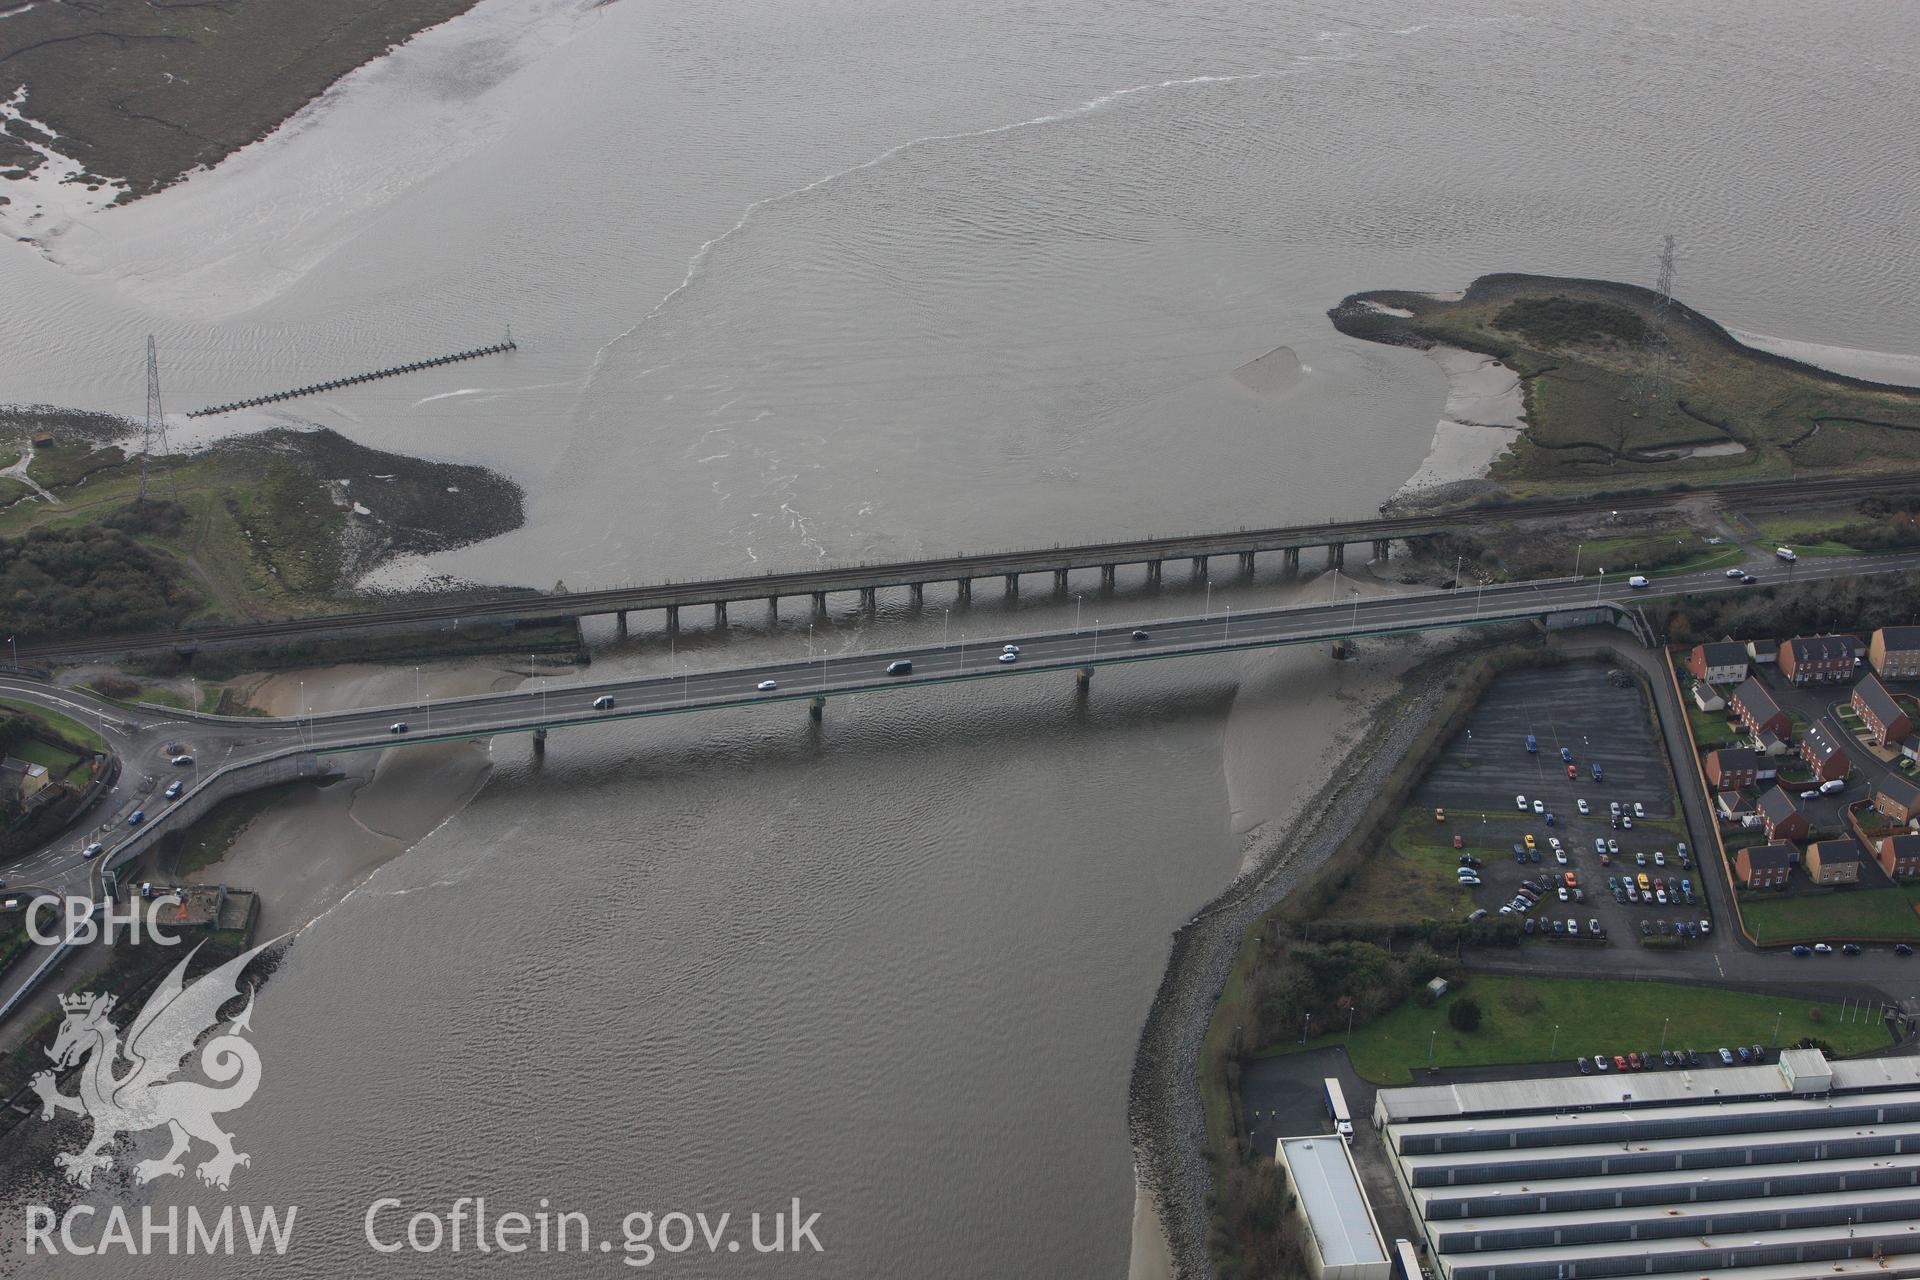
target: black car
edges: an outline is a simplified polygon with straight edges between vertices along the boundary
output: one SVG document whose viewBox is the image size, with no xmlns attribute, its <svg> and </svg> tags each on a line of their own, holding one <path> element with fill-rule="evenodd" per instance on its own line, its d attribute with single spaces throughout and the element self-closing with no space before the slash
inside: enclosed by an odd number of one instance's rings
<svg viewBox="0 0 1920 1280">
<path fill-rule="evenodd" d="M 1860 946 L 1856 944 L 1848 943 L 1842 946 L 1841 950 L 1844 955 L 1851 956 L 1857 956 L 1861 954 L 1862 950 Z"/>
<path fill-rule="evenodd" d="M 1590 1075 L 1594 1071 L 1591 1063 L 1586 1057 L 1581 1057 L 1576 1060 L 1576 1064 L 1579 1070 L 1582 1075 Z"/>
<path fill-rule="evenodd" d="M 1910 945 L 1903 943 L 1899 943 L 1894 946 L 1893 950 L 1895 954 L 1903 956 L 1911 956 L 1913 953 L 1913 949 Z"/>
<path fill-rule="evenodd" d="M 1459 859 L 1459 865 L 1474 868 L 1480 868 L 1483 864 L 1477 857 L 1470 855 L 1462 855 Z"/>
<path fill-rule="evenodd" d="M 1742 574 L 1740 581 L 1745 585 L 1750 585 L 1757 582 L 1757 578 L 1751 574 Z"/>
<path fill-rule="evenodd" d="M 1685 1055 L 1688 1066 L 1693 1067 L 1699 1066 L 1700 1060 L 1697 1052 L 1691 1049 L 1686 1049 Z"/>
</svg>

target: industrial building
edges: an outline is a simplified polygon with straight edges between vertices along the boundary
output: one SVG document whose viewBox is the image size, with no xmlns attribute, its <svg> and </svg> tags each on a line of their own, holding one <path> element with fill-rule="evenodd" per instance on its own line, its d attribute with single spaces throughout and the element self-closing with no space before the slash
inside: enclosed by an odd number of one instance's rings
<svg viewBox="0 0 1920 1280">
<path fill-rule="evenodd" d="M 1278 1139 L 1276 1156 L 1294 1193 L 1294 1215 L 1303 1225 L 1308 1265 L 1314 1280 L 1388 1280 L 1392 1266 L 1379 1228 L 1345 1141 L 1336 1136 L 1319 1135 Z"/>
<path fill-rule="evenodd" d="M 1773 1064 L 1518 1080 L 1381 1090 L 1373 1113 L 1394 1170 L 1428 1246 L 1428 1266 L 1440 1280 L 1559 1280 L 1653 1274 L 1769 1280 L 1811 1276 L 1920 1276 L 1920 1059 L 1908 1057 L 1831 1063 L 1818 1050 L 1789 1050 Z"/>
</svg>

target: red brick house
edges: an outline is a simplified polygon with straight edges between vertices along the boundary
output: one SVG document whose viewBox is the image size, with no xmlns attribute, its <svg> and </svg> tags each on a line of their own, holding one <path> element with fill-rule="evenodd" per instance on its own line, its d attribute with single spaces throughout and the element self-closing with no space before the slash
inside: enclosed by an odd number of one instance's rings
<svg viewBox="0 0 1920 1280">
<path fill-rule="evenodd" d="M 1825 885 L 1858 883 L 1867 854 L 1857 839 L 1849 835 L 1838 839 L 1826 840 L 1808 845 L 1805 856 L 1805 865 L 1810 878 L 1817 884 Z"/>
<path fill-rule="evenodd" d="M 1897 823 L 1903 825 L 1920 815 L 1920 788 L 1902 778 L 1889 776 L 1875 786 L 1872 809 Z"/>
<path fill-rule="evenodd" d="M 1857 638 L 1849 635 L 1830 635 L 1826 636 L 1793 638 L 1782 645 L 1779 652 L 1778 664 L 1781 674 L 1797 685 L 1852 681 L 1861 647 Z"/>
<path fill-rule="evenodd" d="M 1920 877 L 1920 835 L 1906 834 L 1883 836 L 1877 841 L 1875 851 L 1876 859 L 1881 867 L 1891 877 Z"/>
<path fill-rule="evenodd" d="M 1910 717 L 1875 675 L 1867 674 L 1853 690 L 1852 706 L 1869 728 L 1872 741 L 1884 745 L 1898 744 L 1912 734 Z"/>
<path fill-rule="evenodd" d="M 1759 781 L 1761 757 L 1751 748 L 1723 748 L 1708 753 L 1705 759 L 1705 775 L 1715 791 L 1731 791 L 1754 786 Z M 1775 772 L 1769 759 L 1767 766 L 1769 777 Z"/>
<path fill-rule="evenodd" d="M 1791 718 L 1778 704 L 1767 689 L 1756 679 L 1749 677 L 1735 689 L 1729 701 L 1729 705 L 1737 721 L 1756 741 L 1769 732 L 1783 738 L 1790 734 Z"/>
<path fill-rule="evenodd" d="M 1811 725 L 1799 745 L 1799 755 L 1807 763 L 1816 779 L 1821 782 L 1845 778 L 1851 768 L 1851 761 L 1832 733 L 1819 723 Z"/>
<path fill-rule="evenodd" d="M 1767 839 L 1772 842 L 1804 839 L 1809 829 L 1808 819 L 1784 789 L 1776 785 L 1759 798 L 1758 807 Z"/>
<path fill-rule="evenodd" d="M 1738 879 L 1743 886 L 1754 889 L 1781 888 L 1786 885 L 1795 857 L 1795 850 L 1791 846 L 1780 843 L 1746 847 L 1738 851 L 1735 860 Z"/>
<path fill-rule="evenodd" d="M 1710 684 L 1729 685 L 1744 679 L 1748 674 L 1749 657 L 1745 645 L 1731 641 L 1702 643 L 1693 647 L 1687 658 L 1687 669 L 1697 678 Z"/>
<path fill-rule="evenodd" d="M 1882 677 L 1890 679 L 1908 679 L 1920 677 L 1920 626 L 1885 627 L 1875 631 L 1869 639 L 1868 662 Z"/>
</svg>

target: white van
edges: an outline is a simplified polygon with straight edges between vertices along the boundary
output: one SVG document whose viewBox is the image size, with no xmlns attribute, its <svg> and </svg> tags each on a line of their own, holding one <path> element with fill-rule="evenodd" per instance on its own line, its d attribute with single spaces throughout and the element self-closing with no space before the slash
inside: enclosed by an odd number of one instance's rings
<svg viewBox="0 0 1920 1280">
<path fill-rule="evenodd" d="M 1635 575 L 1629 578 L 1628 585 L 1632 588 L 1645 588 L 1650 586 L 1650 581 L 1647 577 L 1640 575 Z"/>
</svg>

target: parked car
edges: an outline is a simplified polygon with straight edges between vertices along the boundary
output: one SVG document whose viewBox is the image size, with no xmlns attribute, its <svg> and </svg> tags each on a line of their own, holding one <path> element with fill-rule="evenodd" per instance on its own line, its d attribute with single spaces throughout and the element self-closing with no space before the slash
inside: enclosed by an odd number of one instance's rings
<svg viewBox="0 0 1920 1280">
<path fill-rule="evenodd" d="M 1590 918 L 1588 921 L 1588 928 L 1589 932 L 1596 936 L 1603 936 L 1604 932 L 1601 927 L 1598 918 Z"/>
<path fill-rule="evenodd" d="M 1842 946 L 1841 950 L 1843 955 L 1852 956 L 1859 956 L 1862 952 L 1861 947 L 1856 944 L 1848 943 Z"/>
<path fill-rule="evenodd" d="M 1469 914 L 1467 918 L 1467 922 L 1475 922 L 1486 918 L 1490 913 L 1484 908 L 1480 908 Z"/>
<path fill-rule="evenodd" d="M 1733 1065 L 1735 1060 L 1733 1054 L 1728 1048 L 1723 1046 L 1718 1051 L 1719 1056 L 1723 1065 Z"/>
<path fill-rule="evenodd" d="M 1536 815 L 1545 813 L 1544 802 L 1536 799 L 1532 803 L 1532 810 Z"/>
<path fill-rule="evenodd" d="M 1591 1063 L 1585 1057 L 1576 1059 L 1576 1066 L 1580 1073 L 1584 1075 L 1588 1075 L 1592 1074 L 1594 1069 Z"/>
<path fill-rule="evenodd" d="M 1750 1064 L 1752 1061 L 1752 1055 L 1749 1049 L 1745 1046 L 1736 1046 L 1736 1053 L 1739 1059 L 1742 1064 Z"/>
<path fill-rule="evenodd" d="M 1634 802 L 1632 806 L 1633 816 L 1643 819 L 1646 817 L 1644 806 L 1641 802 Z"/>
<path fill-rule="evenodd" d="M 1832 952 L 1833 948 L 1828 944 L 1823 942 L 1814 945 L 1814 950 L 1816 954 L 1827 954 Z"/>
<path fill-rule="evenodd" d="M 1464 875 L 1459 878 L 1458 883 L 1465 887 L 1477 887 L 1483 883 L 1479 877 L 1472 875 Z"/>
<path fill-rule="evenodd" d="M 183 767 L 194 764 L 194 757 L 190 754 L 178 754 L 171 758 L 170 763 L 175 766 Z"/>
<path fill-rule="evenodd" d="M 1544 816 L 1544 821 L 1545 825 L 1551 827 L 1555 825 L 1555 815 L 1548 811 Z"/>
<path fill-rule="evenodd" d="M 1597 761 L 1590 765 L 1592 778 L 1597 781 L 1604 780 L 1604 773 L 1602 767 Z"/>
<path fill-rule="evenodd" d="M 1913 949 L 1909 944 L 1901 943 L 1897 943 L 1893 949 L 1894 953 L 1901 956 L 1911 956 L 1913 953 Z"/>
<path fill-rule="evenodd" d="M 1571 780 L 1577 777 L 1577 770 L 1575 765 L 1569 763 L 1566 767 L 1567 776 Z"/>
<path fill-rule="evenodd" d="M 1525 744 L 1526 750 L 1530 753 L 1537 753 L 1537 741 L 1536 736 L 1532 734 L 1525 735 Z"/>
<path fill-rule="evenodd" d="M 1648 859 L 1645 851 L 1636 851 L 1635 856 L 1635 862 L 1637 866 L 1644 867 L 1648 865 Z"/>
<path fill-rule="evenodd" d="M 1622 829 L 1632 830 L 1634 818 L 1630 815 L 1624 814 L 1621 817 L 1620 822 Z"/>
<path fill-rule="evenodd" d="M 1594 841 L 1595 853 L 1603 855 L 1607 853 L 1607 842 L 1605 839 L 1596 837 Z"/>
<path fill-rule="evenodd" d="M 1751 1051 L 1753 1058 L 1756 1063 L 1764 1063 L 1766 1050 L 1760 1045 L 1756 1044 L 1751 1046 Z"/>
<path fill-rule="evenodd" d="M 1654 865 L 1663 867 L 1666 865 L 1665 852 L 1656 850 L 1652 856 Z"/>
<path fill-rule="evenodd" d="M 1556 919 L 1552 923 L 1554 937 L 1565 937 L 1565 921 Z"/>
<path fill-rule="evenodd" d="M 1560 886 L 1557 890 L 1558 899 L 1562 902 L 1567 902 L 1570 898 L 1568 888 L 1564 886 Z"/>
<path fill-rule="evenodd" d="M 1530 936 L 1535 933 L 1536 921 L 1529 916 L 1523 922 L 1523 933 Z"/>
<path fill-rule="evenodd" d="M 1794 956 L 1803 958 L 1813 955 L 1812 948 L 1802 944 L 1793 946 L 1790 951 Z"/>
<path fill-rule="evenodd" d="M 1525 813 L 1528 809 L 1528 803 L 1524 794 L 1517 794 L 1515 798 L 1516 802 L 1516 806 L 1519 811 Z"/>
<path fill-rule="evenodd" d="M 1582 816 L 1590 814 L 1590 806 L 1586 799 L 1582 798 L 1576 800 L 1577 810 Z"/>
<path fill-rule="evenodd" d="M 1619 1055 L 1615 1055 L 1612 1060 L 1616 1070 L 1625 1071 L 1629 1069 L 1628 1060 L 1623 1056 Z"/>
<path fill-rule="evenodd" d="M 1608 1057 L 1601 1055 L 1595 1055 L 1593 1060 L 1596 1070 L 1603 1072 L 1608 1071 L 1613 1066 L 1612 1062 Z"/>
<path fill-rule="evenodd" d="M 1703 936 L 1711 934 L 1712 928 L 1710 920 L 1703 918 L 1698 921 L 1698 928 Z"/>
<path fill-rule="evenodd" d="M 1461 865 L 1476 868 L 1480 868 L 1483 864 L 1477 857 L 1470 855 L 1462 855 L 1458 860 Z"/>
<path fill-rule="evenodd" d="M 1622 811 L 1622 805 L 1617 801 L 1610 801 L 1609 806 L 1610 815 L 1619 816 Z"/>
<path fill-rule="evenodd" d="M 1642 936 L 1650 936 L 1652 932 L 1651 923 L 1643 918 L 1639 923 L 1639 928 Z"/>
<path fill-rule="evenodd" d="M 1627 1056 L 1628 1067 L 1633 1070 L 1641 1070 L 1643 1066 L 1642 1058 L 1638 1052 L 1630 1052 Z"/>
<path fill-rule="evenodd" d="M 1465 847 L 1464 837 L 1457 834 L 1453 838 L 1453 848 L 1460 849 Z"/>
</svg>

